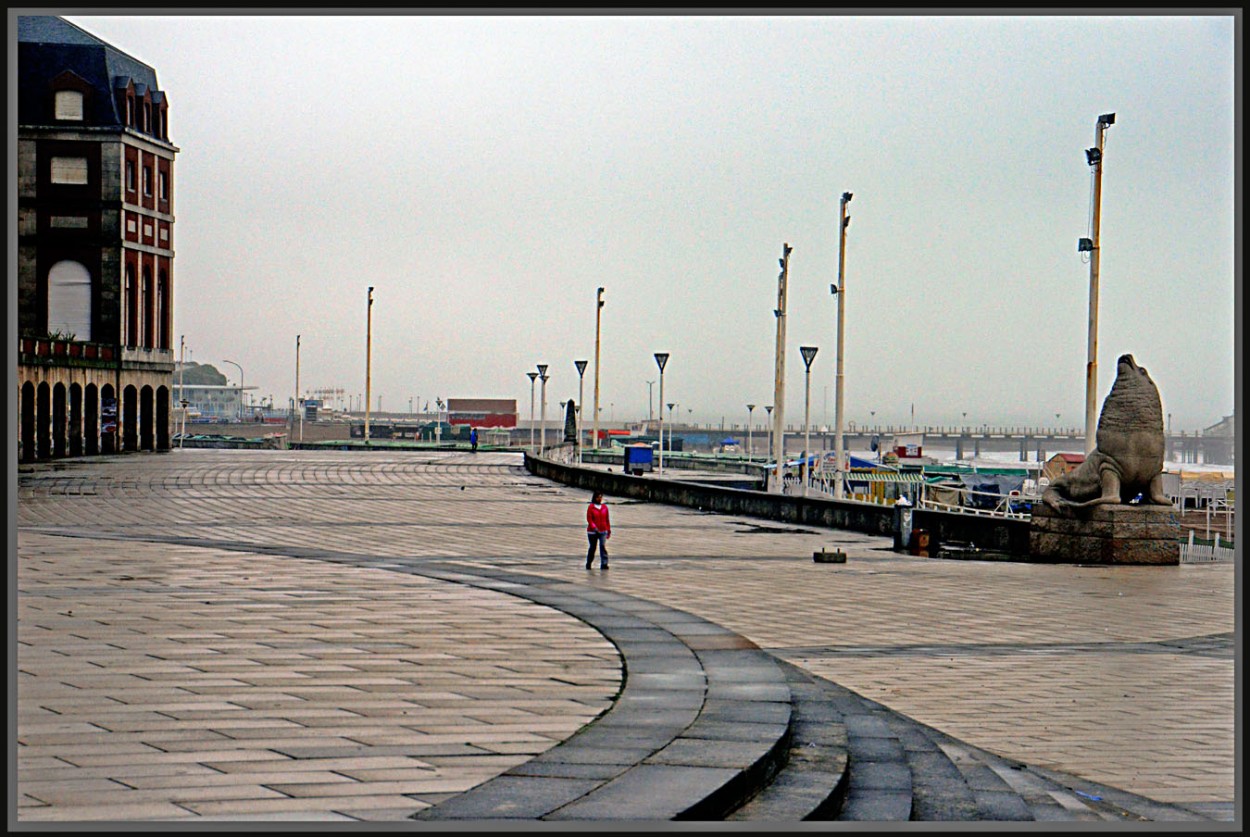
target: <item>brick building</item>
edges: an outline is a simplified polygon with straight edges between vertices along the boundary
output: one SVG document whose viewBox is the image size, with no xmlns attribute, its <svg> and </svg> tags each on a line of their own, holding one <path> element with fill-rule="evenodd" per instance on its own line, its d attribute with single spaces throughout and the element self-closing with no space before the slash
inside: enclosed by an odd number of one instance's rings
<svg viewBox="0 0 1250 837">
<path fill-rule="evenodd" d="M 169 103 L 151 67 L 57 16 L 18 16 L 18 320 L 19 451 L 24 461 L 170 447 L 172 405 L 173 221 L 174 158 L 179 149 L 169 141 Z"/>
</svg>

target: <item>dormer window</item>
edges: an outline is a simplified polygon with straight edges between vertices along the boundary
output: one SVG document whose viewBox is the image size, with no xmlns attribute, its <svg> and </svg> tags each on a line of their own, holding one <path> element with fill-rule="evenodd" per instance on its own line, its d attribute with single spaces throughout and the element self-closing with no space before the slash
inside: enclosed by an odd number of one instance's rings
<svg viewBox="0 0 1250 837">
<path fill-rule="evenodd" d="M 55 120 L 82 121 L 84 117 L 84 96 L 82 92 L 70 90 L 63 90 L 55 92 Z"/>
</svg>

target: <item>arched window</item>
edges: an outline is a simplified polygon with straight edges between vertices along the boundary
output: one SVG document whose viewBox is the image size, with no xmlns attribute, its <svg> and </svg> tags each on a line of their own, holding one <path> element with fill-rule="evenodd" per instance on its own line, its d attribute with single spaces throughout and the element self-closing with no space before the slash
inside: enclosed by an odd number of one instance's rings
<svg viewBox="0 0 1250 837">
<path fill-rule="evenodd" d="M 83 109 L 84 97 L 82 92 L 69 90 L 63 90 L 55 92 L 55 119 L 60 120 L 82 121 L 84 117 Z"/>
<path fill-rule="evenodd" d="M 92 307 L 92 285 L 90 271 L 83 265 L 74 261 L 64 260 L 53 265 L 48 275 L 48 290 L 47 307 L 48 315 L 47 330 L 51 334 L 73 335 L 73 340 L 91 341 Z"/>
</svg>

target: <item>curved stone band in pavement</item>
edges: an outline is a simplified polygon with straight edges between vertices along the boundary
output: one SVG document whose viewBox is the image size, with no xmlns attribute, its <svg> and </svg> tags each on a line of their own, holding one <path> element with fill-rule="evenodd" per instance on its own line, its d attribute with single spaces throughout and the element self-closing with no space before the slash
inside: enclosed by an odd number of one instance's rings
<svg viewBox="0 0 1250 837">
<path fill-rule="evenodd" d="M 522 574 L 500 573 L 488 578 L 422 567 L 417 573 L 510 592 L 581 618 L 604 633 L 619 648 L 626 667 L 625 685 L 611 708 L 576 735 L 520 766 L 416 815 L 416 819 L 667 820 L 676 819 L 720 819 L 740 805 L 779 768 L 789 741 L 791 692 L 779 663 L 742 637 L 699 617 L 619 593 Z"/>
</svg>

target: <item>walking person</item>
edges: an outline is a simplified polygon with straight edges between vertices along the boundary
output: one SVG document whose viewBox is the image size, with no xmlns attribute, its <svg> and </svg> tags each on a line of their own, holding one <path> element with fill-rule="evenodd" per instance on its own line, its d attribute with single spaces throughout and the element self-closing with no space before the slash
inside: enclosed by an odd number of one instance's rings
<svg viewBox="0 0 1250 837">
<path fill-rule="evenodd" d="M 472 448 L 472 452 L 476 453 L 478 448 L 478 436 L 476 428 L 471 428 L 470 436 L 469 438 Z"/>
<path fill-rule="evenodd" d="M 598 546 L 600 558 L 600 569 L 605 570 L 609 569 L 609 559 L 606 544 L 611 534 L 611 530 L 608 507 L 603 502 L 603 494 L 595 491 L 586 512 L 587 526 L 587 535 L 589 543 L 585 566 L 587 570 L 591 570 L 596 547 Z"/>
</svg>

